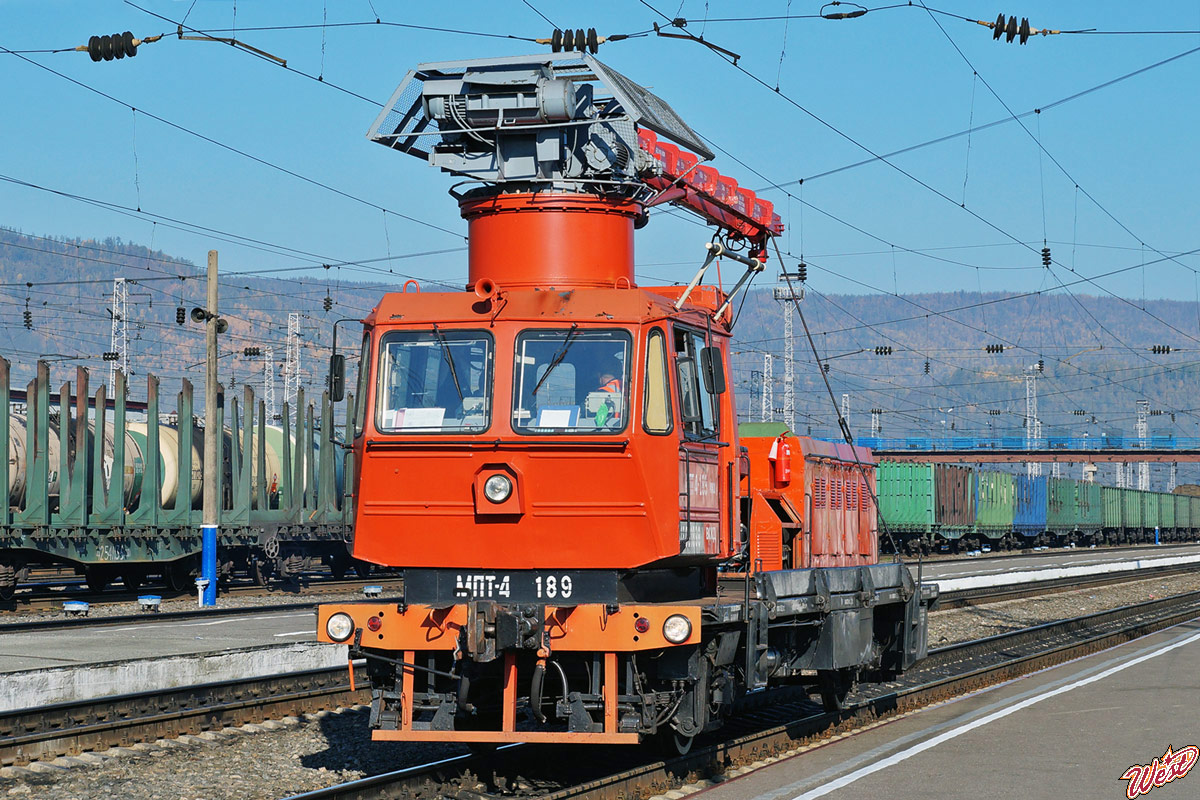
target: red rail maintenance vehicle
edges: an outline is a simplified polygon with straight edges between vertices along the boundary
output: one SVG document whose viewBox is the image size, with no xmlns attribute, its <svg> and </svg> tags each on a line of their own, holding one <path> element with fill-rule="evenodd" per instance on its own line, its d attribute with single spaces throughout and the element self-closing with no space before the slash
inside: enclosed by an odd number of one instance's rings
<svg viewBox="0 0 1200 800">
<path fill-rule="evenodd" d="M 368 134 L 375 141 L 416 156 L 464 180 L 452 190 L 469 228 L 469 284 L 464 291 L 388 293 L 364 322 L 353 448 L 357 485 L 354 557 L 404 570 L 403 598 L 321 606 L 317 632 L 323 641 L 348 643 L 351 659 L 365 658 L 373 692 L 373 739 L 406 741 L 634 743 L 653 735 L 684 751 L 696 734 L 718 727 L 744 697 L 776 683 L 802 683 L 835 707 L 856 679 L 889 679 L 923 656 L 930 590 L 921 591 L 903 564 L 877 564 L 873 460 L 868 450 L 796 438 L 778 425 L 739 439 L 729 367 L 733 297 L 766 264 L 768 239 L 783 230 L 771 204 L 699 162 L 713 153 L 664 101 L 585 52 L 535 56 L 425 64 L 410 72 Z M 634 280 L 634 230 L 645 223 L 648 209 L 665 202 L 688 209 L 717 227 L 703 266 L 689 286 L 641 287 Z M 703 283 L 704 269 L 718 257 L 746 269 L 730 292 Z"/>
</svg>

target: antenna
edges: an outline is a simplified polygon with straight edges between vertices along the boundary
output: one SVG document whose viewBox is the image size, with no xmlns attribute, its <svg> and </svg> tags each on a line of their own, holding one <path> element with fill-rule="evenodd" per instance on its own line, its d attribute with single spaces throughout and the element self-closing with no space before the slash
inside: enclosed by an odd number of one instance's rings
<svg viewBox="0 0 1200 800">
<path fill-rule="evenodd" d="M 284 404 L 293 405 L 300 386 L 301 366 L 300 343 L 300 314 L 292 311 L 288 316 L 288 328 L 284 374 Z"/>
<path fill-rule="evenodd" d="M 128 330 L 126 308 L 128 294 L 125 277 L 114 279 L 110 314 L 112 318 L 111 323 L 110 352 L 113 356 L 107 359 L 110 363 L 109 380 L 109 392 L 116 392 L 116 372 L 119 368 L 125 375 L 129 375 L 128 360 Z"/>
</svg>

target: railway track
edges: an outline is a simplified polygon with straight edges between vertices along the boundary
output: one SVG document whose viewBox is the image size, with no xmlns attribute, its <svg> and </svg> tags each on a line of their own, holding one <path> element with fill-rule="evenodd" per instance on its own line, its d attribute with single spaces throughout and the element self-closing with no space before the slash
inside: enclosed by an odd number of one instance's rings
<svg viewBox="0 0 1200 800">
<path fill-rule="evenodd" d="M 926 660 L 897 683 L 836 715 L 826 714 L 800 690 L 786 688 L 756 696 L 758 708 L 748 706 L 723 732 L 723 738 L 699 744 L 686 758 L 664 761 L 646 760 L 646 748 L 605 748 L 588 762 L 616 768 L 580 777 L 578 760 L 547 757 L 547 747 L 513 747 L 493 755 L 466 756 L 365 779 L 301 796 L 306 799 L 389 797 L 433 789 L 473 795 L 526 794 L 555 797 L 610 796 L 664 790 L 687 774 L 713 774 L 867 723 L 1109 647 L 1200 614 L 1200 591 L 934 649 Z M 352 691 L 345 668 L 336 668 L 127 694 L 0 714 L 0 765 L 16 765 L 115 746 L 123 746 L 368 702 L 370 689 L 361 678 Z M 67 619 L 39 623 L 51 627 L 127 622 L 129 618 Z M 247 613 L 247 608 L 154 615 L 157 619 Z M 575 771 L 569 775 L 547 773 L 547 762 Z M 299 603 L 292 606 L 271 606 L 271 610 L 312 607 Z"/>
<path fill-rule="evenodd" d="M 373 800 L 377 798 L 450 796 L 478 798 L 509 796 L 535 796 L 543 800 L 593 799 L 608 800 L 647 796 L 726 774 L 728 770 L 797 751 L 948 698 L 993 685 L 1111 647 L 1200 616 L 1200 592 L 1193 592 L 936 649 L 900 682 L 860 697 L 840 713 L 825 713 L 809 700 L 771 693 L 772 701 L 737 718 L 718 735 L 698 743 L 688 755 L 660 760 L 649 755 L 650 748 L 595 748 L 586 761 L 548 747 L 520 746 L 496 754 L 464 756 L 384 774 L 295 796 L 288 800 Z"/>
</svg>

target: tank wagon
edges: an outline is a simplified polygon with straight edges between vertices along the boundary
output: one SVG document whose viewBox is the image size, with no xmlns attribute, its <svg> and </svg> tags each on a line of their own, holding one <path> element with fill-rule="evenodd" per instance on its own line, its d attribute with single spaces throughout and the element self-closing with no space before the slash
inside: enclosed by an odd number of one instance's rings
<svg viewBox="0 0 1200 800">
<path fill-rule="evenodd" d="M 937 548 L 976 549 L 984 545 L 1007 549 L 1036 546 L 1113 544 L 1193 539 L 1200 528 L 1200 498 L 1105 486 L 1093 482 L 1043 476 L 1035 477 L 963 466 L 885 461 L 878 465 L 880 507 L 883 524 L 907 553 Z"/>
<path fill-rule="evenodd" d="M 734 294 L 765 264 L 770 237 L 783 229 L 770 204 L 699 161 L 713 155 L 665 102 L 587 53 L 425 64 L 410 72 L 368 134 L 373 140 L 422 159 L 468 181 L 453 191 L 469 229 L 469 283 L 463 292 L 386 294 L 365 321 L 353 442 L 356 470 L 354 557 L 404 570 L 404 596 L 386 601 L 325 605 L 318 611 L 318 638 L 350 645 L 351 659 L 365 658 L 373 690 L 372 738 L 405 741 L 633 743 L 653 736 L 679 751 L 724 720 L 745 694 L 782 682 L 801 684 L 835 707 L 856 679 L 888 679 L 925 654 L 925 612 L 935 590 L 917 586 L 904 564 L 877 564 L 871 453 L 802 439 L 778 427 L 738 433 L 733 389 L 727 385 Z M 633 271 L 633 235 L 650 208 L 670 201 L 718 227 L 704 265 L 688 286 L 638 287 Z M 746 270 L 730 292 L 703 282 L 704 269 L 717 256 Z"/>
<path fill-rule="evenodd" d="M 8 486 L 8 501 L 0 504 L 0 599 L 10 599 L 32 566 L 73 566 L 96 591 L 119 578 L 131 589 L 159 576 L 174 591 L 188 588 L 199 561 L 203 438 L 207 432 L 193 424 L 192 384 L 184 380 L 173 414 L 160 413 L 158 379 L 149 375 L 144 415 L 131 418 L 124 374 L 118 373 L 112 398 L 103 384 L 89 398 L 87 370 L 79 368 L 74 386 L 67 380 L 57 395 L 51 395 L 49 364 L 40 362 L 25 394 L 25 414 L 0 414 L 0 451 L 9 455 L 0 461 L 0 486 Z M 218 564 L 221 578 L 241 571 L 263 581 L 273 576 L 286 578 L 323 562 L 339 573 L 353 566 L 347 545 L 352 537 L 352 504 L 342 491 L 343 458 L 329 399 L 323 397 L 319 412 L 299 394 L 294 415 L 285 404 L 281 427 L 267 425 L 263 406 L 247 386 L 241 401 L 231 397 L 227 417 L 223 390 L 218 449 L 222 480 Z M 0 407 L 11 410 L 10 363 L 0 358 Z"/>
</svg>

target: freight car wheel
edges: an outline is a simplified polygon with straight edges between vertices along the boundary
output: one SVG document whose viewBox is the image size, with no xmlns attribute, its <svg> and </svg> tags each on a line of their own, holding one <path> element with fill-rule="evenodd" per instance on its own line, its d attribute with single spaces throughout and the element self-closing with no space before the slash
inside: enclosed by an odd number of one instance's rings
<svg viewBox="0 0 1200 800">
<path fill-rule="evenodd" d="M 11 562 L 5 561 L 0 561 L 0 600 L 11 600 L 14 596 L 18 580 L 18 569 Z"/>
<path fill-rule="evenodd" d="M 836 713 L 844 708 L 845 700 L 855 683 L 853 670 L 843 668 L 834 670 L 822 670 L 818 672 L 818 686 L 824 710 L 829 713 Z"/>
<path fill-rule="evenodd" d="M 112 580 L 113 576 L 105 570 L 97 568 L 88 568 L 85 573 L 85 581 L 87 586 L 90 591 L 98 593 L 104 591 Z"/>
<path fill-rule="evenodd" d="M 164 571 L 164 582 L 167 588 L 174 592 L 186 592 L 192 587 L 191 566 L 185 561 L 178 561 L 168 565 Z"/>
<path fill-rule="evenodd" d="M 136 572 L 123 572 L 120 576 L 126 590 L 131 591 L 136 590 L 146 582 L 146 576 L 144 573 Z"/>
</svg>

